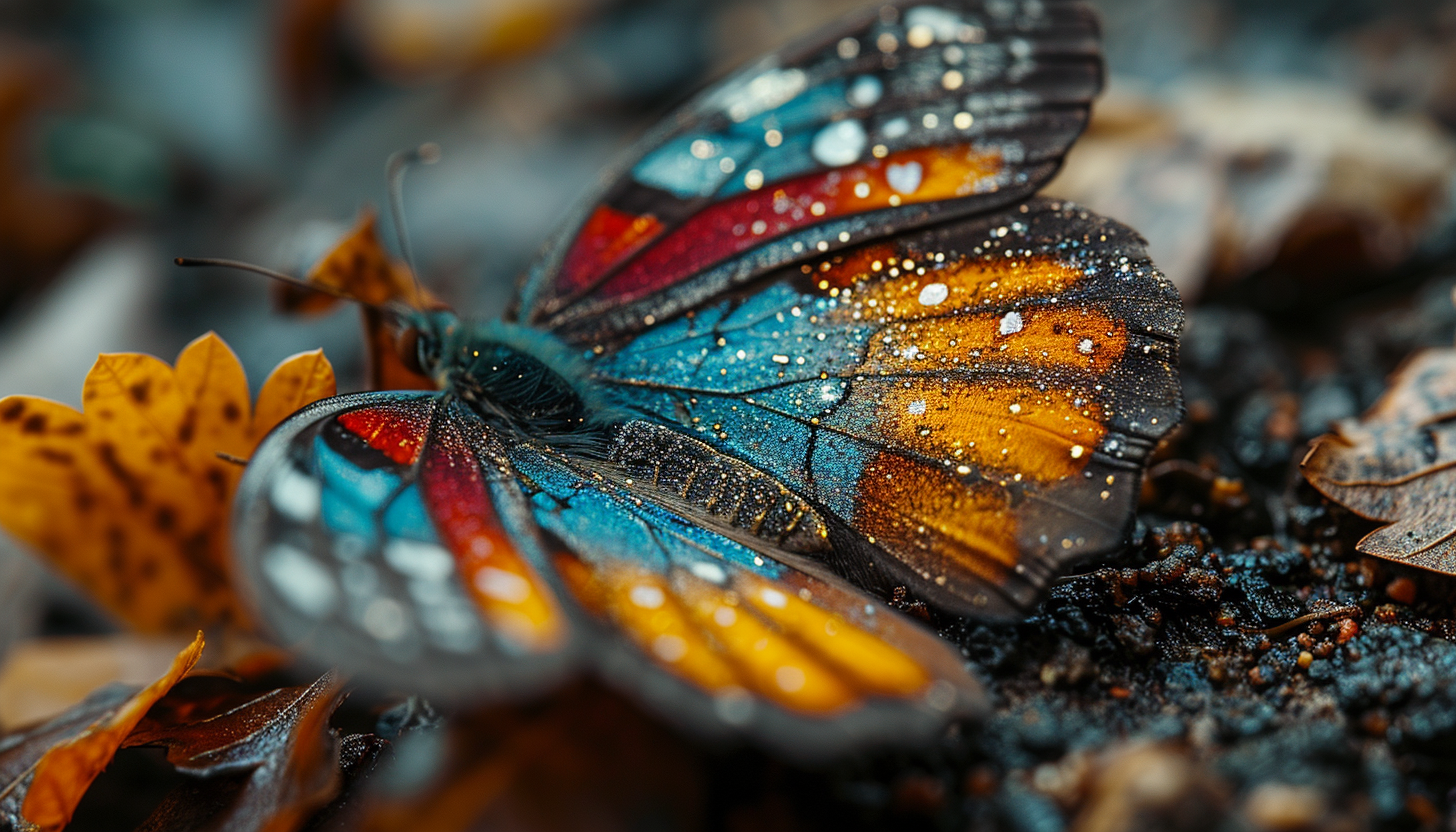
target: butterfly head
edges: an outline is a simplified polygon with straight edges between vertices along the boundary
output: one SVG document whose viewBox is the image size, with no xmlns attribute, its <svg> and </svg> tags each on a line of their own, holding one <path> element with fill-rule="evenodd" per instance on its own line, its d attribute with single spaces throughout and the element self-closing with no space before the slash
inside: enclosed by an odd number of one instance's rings
<svg viewBox="0 0 1456 832">
<path fill-rule="evenodd" d="M 441 309 L 417 309 L 401 307 L 392 310 L 396 321 L 394 347 L 396 355 L 409 371 L 432 379 L 442 386 L 446 380 L 445 345 L 459 329 L 460 321 L 454 313 Z"/>
</svg>

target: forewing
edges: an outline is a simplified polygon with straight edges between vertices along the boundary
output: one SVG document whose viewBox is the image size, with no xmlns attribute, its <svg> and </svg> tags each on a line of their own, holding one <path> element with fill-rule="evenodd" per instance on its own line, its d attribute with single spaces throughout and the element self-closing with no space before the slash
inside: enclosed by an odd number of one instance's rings
<svg viewBox="0 0 1456 832">
<path fill-rule="evenodd" d="M 829 547 L 785 538 L 782 546 L 822 560 L 862 586 L 885 589 L 904 583 L 940 606 L 981 616 L 1011 616 L 1024 611 L 1062 564 L 1119 546 L 1132 519 L 1144 459 L 1182 414 L 1175 356 L 1183 315 L 1176 290 L 1147 260 L 1142 239 L 1127 228 L 1071 205 L 1035 199 L 1007 211 L 901 235 L 780 271 L 741 295 L 718 298 L 626 341 L 601 341 L 585 351 L 610 405 L 656 423 L 677 425 L 703 443 L 764 472 L 820 513 Z"/>
<path fill-rule="evenodd" d="M 596 657 L 606 676 L 653 702 L 667 716 L 703 734 L 747 733 L 789 755 L 806 759 L 819 758 L 868 743 L 914 743 L 928 738 L 951 718 L 979 715 L 987 706 L 982 692 L 953 647 L 848 585 L 795 568 L 769 545 L 727 522 L 714 527 L 664 507 L 665 500 L 615 462 L 588 462 L 523 441 L 508 452 L 532 501 L 535 518 L 549 538 L 554 561 L 568 593 L 608 635 Z M 612 442 L 637 442 L 667 429 L 646 425 L 627 425 Z M 669 458 L 677 450 L 669 444 L 656 445 L 664 463 L 689 461 Z M 743 503 L 745 494 L 724 495 Z"/>
<path fill-rule="evenodd" d="M 871 15 L 777 53 L 713 86 L 679 110 L 626 156 L 628 160 L 529 273 L 518 301 L 517 318 L 577 342 L 640 329 L 775 268 L 937 221 L 1006 205 L 1031 194 L 1054 173 L 1064 153 L 1084 126 L 1102 75 L 1095 18 L 1081 3 L 1064 0 L 951 0 L 939 3 L 886 5 Z"/>
<path fill-rule="evenodd" d="M 373 393 L 330 398 L 302 410 L 275 430 L 258 449 L 240 485 L 235 520 L 236 570 L 244 595 L 281 640 L 330 665 L 366 675 L 377 684 L 449 697 L 508 693 L 542 684 L 571 665 L 577 633 L 548 576 L 524 497 L 505 466 L 502 444 L 478 417 L 432 393 Z"/>
</svg>

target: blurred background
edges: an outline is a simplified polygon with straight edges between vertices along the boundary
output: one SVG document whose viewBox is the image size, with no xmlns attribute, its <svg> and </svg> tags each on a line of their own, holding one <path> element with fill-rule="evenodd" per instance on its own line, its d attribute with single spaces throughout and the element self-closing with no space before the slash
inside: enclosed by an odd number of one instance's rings
<svg viewBox="0 0 1456 832">
<path fill-rule="evenodd" d="M 387 205 L 383 167 L 389 153 L 430 140 L 441 144 L 442 162 L 410 172 L 404 193 L 415 258 L 428 285 L 463 312 L 492 316 L 506 303 L 513 280 L 614 153 L 694 89 L 739 63 L 865 4 L 845 0 L 0 0 L 0 394 L 35 393 L 78 405 L 82 379 L 98 351 L 140 350 L 168 358 L 199 333 L 215 329 L 237 350 L 255 384 L 285 355 L 323 345 L 348 388 L 360 386 L 362 372 L 357 317 L 349 308 L 315 319 L 286 318 L 271 312 L 266 281 L 246 274 L 175 269 L 177 255 L 233 257 L 299 275 L 351 225 L 361 205 Z M 1428 0 L 1093 0 L 1104 18 L 1109 84 L 1089 131 L 1048 193 L 1078 200 L 1139 229 L 1189 305 L 1236 298 L 1276 325 L 1308 326 L 1312 299 L 1353 298 L 1380 286 L 1414 286 L 1433 298 L 1413 324 L 1419 338 L 1450 340 L 1449 263 L 1456 232 L 1456 3 Z M 103 632 L 108 622 L 6 544 L 0 544 L 0 650 L 29 633 Z M 1370 403 L 1380 386 L 1334 382 L 1287 417 L 1290 442 L 1308 437 Z M 1186 351 L 1195 364 L 1210 331 L 1195 321 Z"/>
</svg>

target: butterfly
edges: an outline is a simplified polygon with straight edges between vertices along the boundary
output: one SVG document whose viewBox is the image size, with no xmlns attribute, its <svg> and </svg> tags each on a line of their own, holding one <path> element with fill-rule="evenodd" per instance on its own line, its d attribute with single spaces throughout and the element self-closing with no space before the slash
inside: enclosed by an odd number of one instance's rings
<svg viewBox="0 0 1456 832">
<path fill-rule="evenodd" d="M 1054 0 L 945 0 L 885 6 L 747 67 L 692 99 L 641 140 L 524 276 L 505 319 L 478 323 L 439 309 L 396 309 L 402 355 L 439 390 L 366 392 L 323 400 L 291 416 L 260 445 L 241 481 L 234 523 L 237 577 L 258 615 L 285 643 L 383 684 L 437 695 L 520 696 L 587 666 L 703 734 L 745 735 L 798 756 L 819 756 L 875 742 L 917 740 L 987 705 L 958 650 L 879 600 L 899 585 L 946 612 L 996 619 L 1022 615 L 1064 565 L 1120 546 L 1130 525 L 1145 457 L 1182 415 L 1176 363 L 1182 312 L 1176 289 L 1152 265 L 1136 232 L 1078 207 L 1035 196 L 1084 126 L 1103 74 L 1094 15 L 1080 3 Z"/>
</svg>

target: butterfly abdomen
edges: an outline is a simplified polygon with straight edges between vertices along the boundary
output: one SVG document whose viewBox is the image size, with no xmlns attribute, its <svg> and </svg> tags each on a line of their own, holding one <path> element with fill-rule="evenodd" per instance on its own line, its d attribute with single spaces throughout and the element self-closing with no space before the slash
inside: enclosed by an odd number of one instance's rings
<svg viewBox="0 0 1456 832">
<path fill-rule="evenodd" d="M 633 489 L 649 489 L 670 498 L 688 512 L 771 543 L 788 551 L 811 553 L 828 549 L 827 534 L 823 520 L 807 502 L 771 477 L 692 438 L 667 428 L 640 421 L 630 421 L 619 427 L 610 446 L 609 461 L 628 477 Z"/>
</svg>

